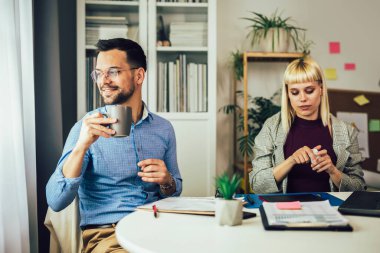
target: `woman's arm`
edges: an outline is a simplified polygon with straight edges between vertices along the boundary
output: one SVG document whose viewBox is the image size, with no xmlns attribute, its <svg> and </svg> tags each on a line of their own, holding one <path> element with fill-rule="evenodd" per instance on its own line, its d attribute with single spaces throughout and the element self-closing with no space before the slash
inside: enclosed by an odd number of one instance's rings
<svg viewBox="0 0 380 253">
<path fill-rule="evenodd" d="M 350 153 L 347 161 L 342 171 L 342 178 L 339 187 L 338 186 L 339 191 L 356 191 L 365 190 L 366 188 L 365 182 L 363 178 L 364 174 L 361 167 L 362 158 L 361 154 L 359 150 L 359 145 L 357 135 L 358 137 L 358 131 L 350 125 L 348 127 L 348 132 L 350 143 L 349 147 L 345 150 Z"/>
<path fill-rule="evenodd" d="M 342 170 L 339 170 L 334 164 L 331 159 L 326 150 L 322 150 L 317 153 L 318 156 L 316 164 L 312 165 L 312 169 L 319 173 L 324 171 L 328 173 L 332 182 L 336 188 L 340 191 L 351 191 L 364 190 L 366 186 L 364 181 L 363 174 L 360 164 L 362 160 L 359 148 L 357 136 L 358 135 L 357 130 L 352 127 L 353 126 L 348 126 L 348 131 L 346 132 L 349 138 L 349 143 L 348 147 L 341 150 L 348 153 L 348 157 L 347 161 Z"/>
<path fill-rule="evenodd" d="M 252 162 L 253 168 L 249 175 L 251 188 L 256 193 L 270 193 L 279 192 L 280 188 L 276 181 L 274 177 L 273 170 L 273 161 L 272 161 L 274 150 L 273 131 L 269 128 L 278 123 L 277 119 L 276 121 L 271 118 L 264 123 L 263 127 L 255 139 L 255 143 L 253 148 L 254 154 L 254 158 Z"/>
<path fill-rule="evenodd" d="M 262 129 L 255 140 L 254 153 L 254 158 L 252 162 L 253 168 L 252 172 L 250 174 L 250 179 L 251 187 L 255 193 L 272 193 L 281 191 L 281 185 L 283 180 L 288 174 L 294 166 L 294 165 L 307 163 L 311 160 L 312 164 L 316 161 L 316 157 L 311 148 L 304 146 L 296 151 L 287 159 L 280 162 L 277 166 L 273 167 L 275 149 L 274 140 L 276 130 L 270 128 L 275 126 L 281 127 L 275 119 L 272 118 L 266 121 Z M 318 150 L 322 147 L 317 145 L 316 149 Z M 276 147 L 280 149 L 284 147 Z"/>
</svg>

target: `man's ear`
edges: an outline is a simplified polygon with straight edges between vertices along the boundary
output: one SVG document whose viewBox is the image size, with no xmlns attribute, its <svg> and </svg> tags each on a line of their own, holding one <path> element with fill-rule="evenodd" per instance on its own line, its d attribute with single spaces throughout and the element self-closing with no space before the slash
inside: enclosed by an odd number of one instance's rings
<svg viewBox="0 0 380 253">
<path fill-rule="evenodd" d="M 143 82 L 145 77 L 145 73 L 144 69 L 140 67 L 140 68 L 137 69 L 135 73 L 136 73 L 135 76 L 135 83 L 139 84 L 137 85 L 142 85 Z"/>
</svg>

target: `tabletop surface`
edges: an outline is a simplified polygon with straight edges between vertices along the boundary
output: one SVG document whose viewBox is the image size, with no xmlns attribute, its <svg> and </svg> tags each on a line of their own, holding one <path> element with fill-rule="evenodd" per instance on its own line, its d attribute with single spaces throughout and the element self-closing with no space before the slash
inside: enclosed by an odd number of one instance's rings
<svg viewBox="0 0 380 253">
<path fill-rule="evenodd" d="M 279 252 L 283 253 L 290 252 L 342 252 L 346 253 L 353 252 L 357 253 L 367 252 L 380 253 L 380 218 L 356 216 L 346 216 L 354 230 L 353 232 L 309 231 L 266 231 L 263 227 L 258 209 L 245 209 L 246 211 L 258 213 L 258 217 L 244 220 L 242 225 L 230 227 L 217 225 L 214 217 L 178 214 L 160 213 L 158 218 L 154 218 L 152 212 L 144 211 L 137 211 L 123 218 L 116 227 L 116 235 L 120 245 L 130 252 L 152 253 L 189 252 L 215 252 L 219 253 L 230 252 Z M 352 193 L 330 193 L 339 198 L 345 199 Z"/>
</svg>

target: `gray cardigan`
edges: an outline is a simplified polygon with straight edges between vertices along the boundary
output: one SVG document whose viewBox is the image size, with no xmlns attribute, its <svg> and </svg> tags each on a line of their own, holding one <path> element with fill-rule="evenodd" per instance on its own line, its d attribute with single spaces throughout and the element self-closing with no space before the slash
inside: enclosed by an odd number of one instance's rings
<svg viewBox="0 0 380 253">
<path fill-rule="evenodd" d="M 287 134 L 285 134 L 281 124 L 281 117 L 279 112 L 265 122 L 262 129 L 255 140 L 254 151 L 253 169 L 249 175 L 251 187 L 255 193 L 270 193 L 281 192 L 286 193 L 287 189 L 287 176 L 281 183 L 276 183 L 272 169 L 284 161 L 284 154 L 283 147 L 285 143 Z M 363 176 L 363 172 L 360 163 L 362 159 L 359 149 L 358 141 L 357 137 L 358 133 L 354 127 L 342 121 L 331 115 L 333 142 L 333 148 L 337 157 L 336 168 L 343 172 L 342 179 L 338 189 L 330 179 L 330 185 L 331 191 L 354 191 L 363 190 L 366 188 Z"/>
</svg>

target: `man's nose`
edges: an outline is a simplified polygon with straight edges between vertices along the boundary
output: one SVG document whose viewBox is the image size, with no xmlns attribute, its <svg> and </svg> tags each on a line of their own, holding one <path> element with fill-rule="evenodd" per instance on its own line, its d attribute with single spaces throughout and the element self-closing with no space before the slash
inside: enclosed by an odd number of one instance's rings
<svg viewBox="0 0 380 253">
<path fill-rule="evenodd" d="M 99 84 L 100 83 L 106 83 L 106 84 L 111 82 L 111 78 L 110 80 L 108 73 L 106 73 L 100 76 Z"/>
</svg>

